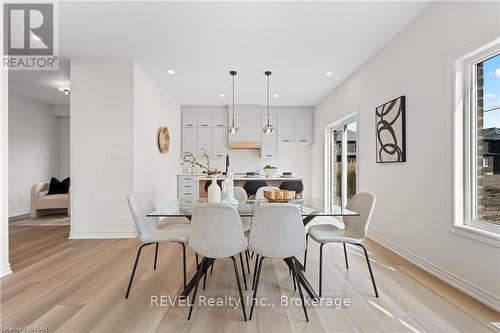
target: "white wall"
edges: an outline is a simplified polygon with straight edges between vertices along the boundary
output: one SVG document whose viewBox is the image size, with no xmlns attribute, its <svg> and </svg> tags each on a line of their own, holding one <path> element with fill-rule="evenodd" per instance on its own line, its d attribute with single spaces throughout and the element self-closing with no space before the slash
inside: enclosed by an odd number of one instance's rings
<svg viewBox="0 0 500 333">
<path fill-rule="evenodd" d="M 176 175 L 180 164 L 180 145 L 181 141 L 180 130 L 180 107 L 172 97 L 147 73 L 138 65 L 134 63 L 134 185 L 135 191 L 143 193 L 150 197 L 157 206 L 176 199 L 177 195 Z M 165 154 L 160 153 L 157 142 L 158 131 L 161 126 L 166 126 L 169 130 L 171 140 L 169 153 Z"/>
<path fill-rule="evenodd" d="M 0 241 L 0 278 L 1 278 L 12 273 L 9 261 L 9 240 L 8 217 L 8 70 L 0 67 L 0 152 Z M 0 23 L 0 35 L 3 35 L 3 25 Z M 0 54 L 3 54 L 3 43 L 0 44 Z M 3 5 L 0 9 L 0 16 L 3 17 Z"/>
<path fill-rule="evenodd" d="M 315 110 L 315 143 L 313 147 L 313 193 L 317 196 L 324 196 L 324 128 L 355 110 L 359 111 L 359 190 L 374 192 L 377 196 L 377 205 L 370 230 L 374 237 L 409 257 L 463 289 L 493 306 L 500 308 L 500 252 L 499 248 L 451 233 L 448 229 L 452 222 L 452 142 L 451 138 L 452 110 L 446 107 L 451 76 L 447 74 L 447 61 L 451 54 L 495 29 L 499 24 L 499 2 L 441 2 L 434 5 L 318 105 Z M 407 95 L 407 162 L 403 164 L 375 164 L 375 126 L 374 111 L 375 107 L 400 95 Z M 423 235 L 423 241 L 418 240 L 419 229 Z"/>
<path fill-rule="evenodd" d="M 126 200 L 127 195 L 133 191 L 134 184 L 133 125 L 133 62 L 125 60 L 77 59 L 71 61 L 71 79 L 72 83 L 70 129 L 72 193 L 72 201 L 71 238 L 134 237 L 135 231 Z"/>
<path fill-rule="evenodd" d="M 59 134 L 58 138 L 59 142 L 59 162 L 58 171 L 59 179 L 63 179 L 70 176 L 70 117 L 58 117 Z"/>
<path fill-rule="evenodd" d="M 53 116 L 49 105 L 23 97 L 13 93 L 9 93 L 9 215 L 13 216 L 28 213 L 30 209 L 30 193 L 32 184 L 37 182 L 50 181 L 51 176 L 59 176 L 59 119 Z"/>
</svg>

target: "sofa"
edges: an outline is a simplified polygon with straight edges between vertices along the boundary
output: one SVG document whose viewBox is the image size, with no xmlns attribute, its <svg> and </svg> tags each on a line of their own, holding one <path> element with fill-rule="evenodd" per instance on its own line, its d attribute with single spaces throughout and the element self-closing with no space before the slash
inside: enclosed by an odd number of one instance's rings
<svg viewBox="0 0 500 333">
<path fill-rule="evenodd" d="M 37 183 L 33 184 L 31 191 L 31 218 L 36 218 L 63 210 L 67 210 L 67 215 L 70 216 L 70 193 L 58 194 L 54 194 L 48 195 L 49 186 L 50 182 L 44 182 L 42 183 Z"/>
</svg>

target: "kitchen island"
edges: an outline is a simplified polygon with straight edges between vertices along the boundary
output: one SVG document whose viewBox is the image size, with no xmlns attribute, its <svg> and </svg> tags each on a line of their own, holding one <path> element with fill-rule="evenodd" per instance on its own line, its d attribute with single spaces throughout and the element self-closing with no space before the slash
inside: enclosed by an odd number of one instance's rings
<svg viewBox="0 0 500 333">
<path fill-rule="evenodd" d="M 211 183 L 212 178 L 204 174 L 178 174 L 178 198 L 193 198 L 198 197 L 200 198 L 207 197 L 207 193 L 205 190 L 205 183 Z M 234 177 L 234 186 L 238 186 L 243 187 L 246 182 L 259 181 L 265 181 L 268 186 L 274 186 L 279 187 L 284 181 L 303 181 L 304 177 L 294 176 L 289 176 L 285 177 L 279 176 L 270 177 L 264 176 L 246 176 L 243 174 L 236 174 Z M 218 175 L 217 179 L 221 181 L 225 179 L 225 175 Z"/>
</svg>

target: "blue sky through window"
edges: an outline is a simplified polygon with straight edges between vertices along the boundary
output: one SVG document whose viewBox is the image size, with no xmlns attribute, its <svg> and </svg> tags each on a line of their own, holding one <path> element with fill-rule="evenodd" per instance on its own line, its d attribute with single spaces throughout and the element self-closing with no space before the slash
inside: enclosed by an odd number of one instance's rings
<svg viewBox="0 0 500 333">
<path fill-rule="evenodd" d="M 484 72 L 484 109 L 487 110 L 500 105 L 500 55 L 497 55 L 485 61 L 484 62 L 483 68 Z M 500 108 L 495 110 L 484 113 L 484 128 L 488 128 L 495 127 L 500 128 Z"/>
</svg>

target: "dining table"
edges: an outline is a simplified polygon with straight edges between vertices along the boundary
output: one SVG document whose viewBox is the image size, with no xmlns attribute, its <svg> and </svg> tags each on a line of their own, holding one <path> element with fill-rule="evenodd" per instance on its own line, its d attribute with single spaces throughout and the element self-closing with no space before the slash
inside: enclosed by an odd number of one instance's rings
<svg viewBox="0 0 500 333">
<path fill-rule="evenodd" d="M 300 209 L 304 226 L 310 223 L 314 218 L 323 216 L 328 217 L 336 217 L 359 216 L 358 213 L 343 207 L 336 205 L 326 205 L 325 199 L 308 198 L 304 199 L 292 199 L 287 202 L 298 205 Z M 207 198 L 182 198 L 162 205 L 153 211 L 147 214 L 148 217 L 168 218 L 177 217 L 184 217 L 191 220 L 192 213 L 194 208 L 199 205 L 206 204 Z M 296 257 L 282 259 L 293 272 L 293 260 L 300 269 L 297 273 L 298 280 L 312 299 L 319 300 L 318 295 L 302 272 L 305 269 Z M 256 209 L 259 205 L 266 204 L 268 200 L 252 200 L 248 199 L 235 205 L 240 217 L 253 217 Z M 197 273 L 201 270 L 204 277 L 207 273 L 210 265 L 200 263 L 197 268 L 197 271 L 181 293 L 181 296 L 187 297 L 196 284 L 196 279 Z"/>
</svg>

